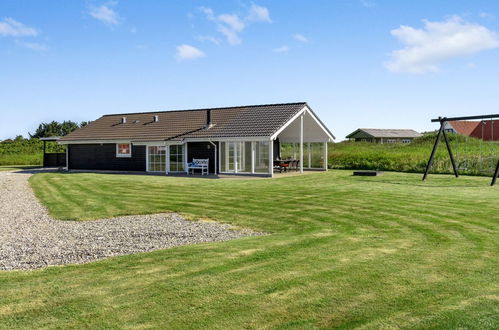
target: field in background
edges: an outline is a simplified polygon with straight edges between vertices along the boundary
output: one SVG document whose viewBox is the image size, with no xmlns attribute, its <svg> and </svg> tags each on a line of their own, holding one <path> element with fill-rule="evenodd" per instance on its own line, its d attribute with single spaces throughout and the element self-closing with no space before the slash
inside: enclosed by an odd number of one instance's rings
<svg viewBox="0 0 499 330">
<path fill-rule="evenodd" d="M 195 245 L 110 259 L 83 265 L 53 267 L 36 271 L 0 272 L 0 328 L 158 328 L 165 327 L 181 329 L 190 328 L 384 328 L 487 329 L 497 327 L 497 304 L 499 297 L 497 261 L 499 257 L 498 226 L 499 218 L 498 187 L 489 187 L 489 178 L 435 175 L 427 182 L 421 182 L 420 174 L 388 173 L 378 178 L 353 177 L 350 171 L 332 171 L 271 179 L 212 179 L 125 175 L 44 173 L 34 175 L 30 180 L 32 187 L 53 216 L 63 219 L 93 219 L 128 214 L 174 211 L 185 213 L 193 218 L 206 218 L 270 233 L 266 236 L 245 238 L 226 242 Z"/>
<path fill-rule="evenodd" d="M 436 134 L 428 134 L 409 144 L 376 144 L 365 142 L 343 142 L 329 145 L 329 168 L 346 169 L 354 169 L 377 170 L 423 173 L 432 149 L 433 144 Z M 450 143 L 458 164 L 460 174 L 491 176 L 499 158 L 499 142 L 485 142 L 478 139 L 449 134 Z M 431 173 L 453 173 L 446 147 L 442 137 L 432 168 Z"/>
</svg>

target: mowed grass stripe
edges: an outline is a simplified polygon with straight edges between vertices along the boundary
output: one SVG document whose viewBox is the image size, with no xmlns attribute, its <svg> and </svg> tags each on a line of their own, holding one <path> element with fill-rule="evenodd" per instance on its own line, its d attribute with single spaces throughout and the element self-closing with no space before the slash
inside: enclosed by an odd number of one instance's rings
<svg viewBox="0 0 499 330">
<path fill-rule="evenodd" d="M 499 295 L 497 262 L 499 247 L 497 240 L 499 190 L 488 187 L 489 179 L 434 175 L 422 184 L 420 174 L 386 173 L 381 177 L 363 179 L 351 176 L 351 171 L 332 171 L 301 176 L 251 180 L 210 180 L 164 177 L 86 174 L 41 174 L 31 177 L 31 184 L 52 215 L 62 219 L 88 220 L 119 215 L 177 211 L 195 218 L 210 218 L 236 226 L 265 231 L 271 235 L 217 243 L 202 244 L 115 258 L 84 265 L 59 267 L 30 272 L 0 273 L 0 324 L 15 327 L 125 327 L 216 328 L 309 328 L 313 327 L 454 328 L 495 328 Z"/>
</svg>

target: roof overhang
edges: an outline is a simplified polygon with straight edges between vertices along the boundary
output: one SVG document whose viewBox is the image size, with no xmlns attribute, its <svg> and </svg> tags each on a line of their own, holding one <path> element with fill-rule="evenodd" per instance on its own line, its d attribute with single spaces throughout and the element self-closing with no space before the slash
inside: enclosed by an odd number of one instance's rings
<svg viewBox="0 0 499 330">
<path fill-rule="evenodd" d="M 73 144 L 99 144 L 118 143 L 131 143 L 133 142 L 129 139 L 116 139 L 110 140 L 112 139 L 108 139 L 104 140 L 69 140 L 57 141 L 57 143 L 62 145 Z"/>
<path fill-rule="evenodd" d="M 41 141 L 57 141 L 61 139 L 61 137 L 59 136 L 53 136 L 49 137 L 44 137 L 38 139 Z"/>
<path fill-rule="evenodd" d="M 271 140 L 275 140 L 278 136 L 281 133 L 297 119 L 301 116 L 305 114 L 309 114 L 310 116 L 316 123 L 324 132 L 328 137 L 328 138 L 331 142 L 335 140 L 335 137 L 324 124 L 315 114 L 308 106 L 304 106 L 304 108 L 302 109 L 297 113 L 287 122 L 271 136 Z"/>
</svg>

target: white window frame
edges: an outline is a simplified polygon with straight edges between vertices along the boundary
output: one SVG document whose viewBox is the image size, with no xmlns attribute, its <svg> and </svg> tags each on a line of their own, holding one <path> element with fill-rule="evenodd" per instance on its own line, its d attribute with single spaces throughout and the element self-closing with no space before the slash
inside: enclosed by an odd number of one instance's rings
<svg viewBox="0 0 499 330">
<path fill-rule="evenodd" d="M 124 142 L 126 143 L 116 143 L 116 157 L 119 158 L 131 158 L 132 156 L 132 144 L 128 142 L 129 143 Z M 123 145 L 124 144 L 128 144 L 129 146 L 130 153 L 128 154 L 123 154 L 119 153 L 119 145 Z"/>
<path fill-rule="evenodd" d="M 256 167 L 255 163 L 256 159 L 256 143 L 263 142 L 268 142 L 269 162 L 273 162 L 273 158 L 269 156 L 273 153 L 271 147 L 273 146 L 272 141 L 266 140 L 257 140 L 259 141 L 249 140 L 242 141 L 234 140 L 228 140 L 224 141 L 220 141 L 218 152 L 219 172 L 223 174 L 255 174 L 259 175 L 264 174 L 271 174 L 272 167 L 270 168 L 268 173 L 262 172 L 256 172 Z M 251 160 L 251 165 L 248 171 L 244 171 L 240 170 L 246 165 L 246 143 L 249 143 L 248 147 L 250 148 Z M 228 170 L 229 166 L 229 144 L 233 144 L 234 150 L 234 156 L 233 170 Z M 261 154 L 265 152 L 262 147 L 259 150 L 261 159 Z M 224 157 L 222 157 L 222 149 L 224 152 Z M 222 166 L 226 170 L 222 171 Z M 245 149 L 243 153 L 243 149 Z"/>
<path fill-rule="evenodd" d="M 146 145 L 146 172 L 157 173 L 165 173 L 167 172 L 168 164 L 168 158 L 165 158 L 165 171 L 153 171 L 150 169 L 150 165 L 149 158 L 150 154 L 149 147 L 164 147 L 165 149 L 165 157 L 169 156 L 167 154 L 168 146 L 167 146 L 163 144 L 161 145 Z"/>
<path fill-rule="evenodd" d="M 188 173 L 187 166 L 187 144 L 185 143 L 174 143 L 172 144 L 168 144 L 167 147 L 167 165 L 166 170 L 167 168 L 167 173 L 184 173 L 182 172 Z M 172 171 L 171 168 L 171 159 L 170 147 L 173 146 L 181 146 L 182 148 L 183 155 L 182 156 L 182 161 L 184 165 L 184 170 L 178 171 Z M 179 155 L 177 152 L 175 155 Z"/>
</svg>

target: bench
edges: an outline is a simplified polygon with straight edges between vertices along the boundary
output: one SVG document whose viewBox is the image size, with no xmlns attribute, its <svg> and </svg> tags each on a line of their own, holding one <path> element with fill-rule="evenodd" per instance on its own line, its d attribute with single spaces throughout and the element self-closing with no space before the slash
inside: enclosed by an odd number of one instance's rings
<svg viewBox="0 0 499 330">
<path fill-rule="evenodd" d="M 206 175 L 210 174 L 208 172 L 209 166 L 208 168 L 209 163 L 209 159 L 197 159 L 193 158 L 192 162 L 188 164 L 188 174 L 192 169 L 192 174 L 194 174 L 194 170 L 201 170 L 201 174 L 203 175 L 207 174 Z"/>
</svg>

